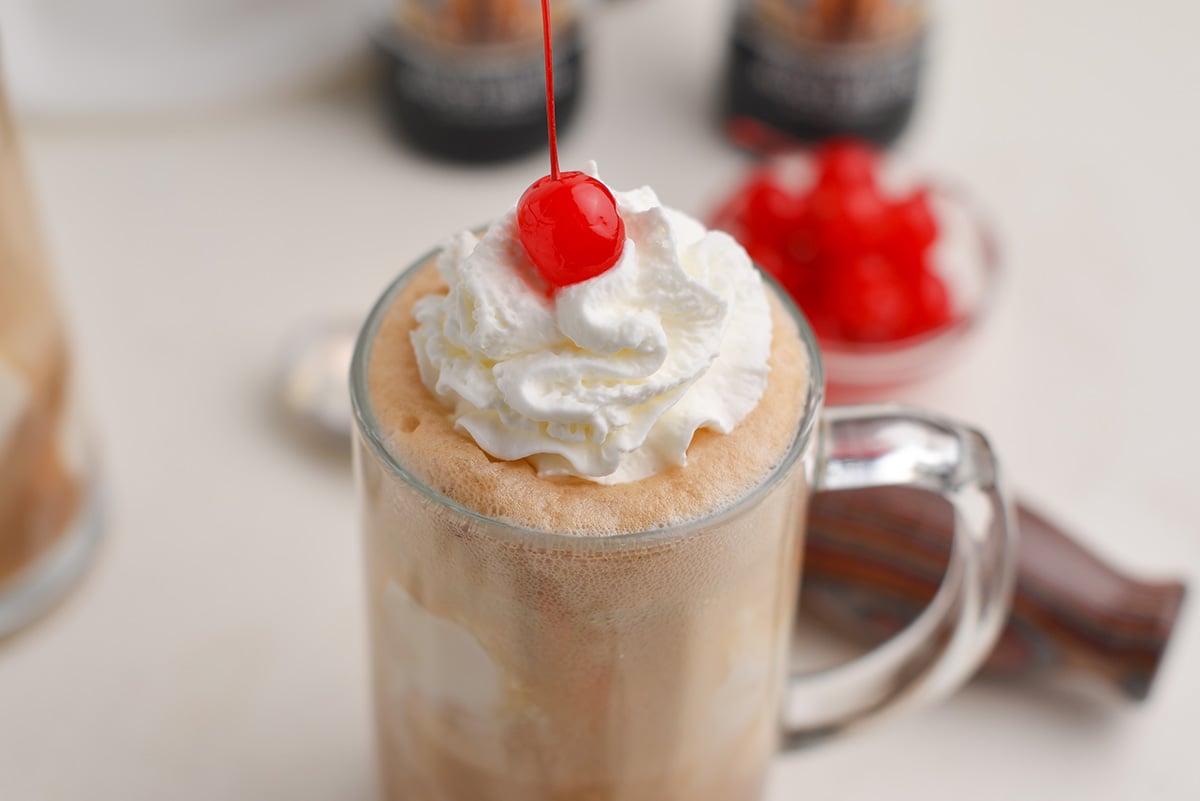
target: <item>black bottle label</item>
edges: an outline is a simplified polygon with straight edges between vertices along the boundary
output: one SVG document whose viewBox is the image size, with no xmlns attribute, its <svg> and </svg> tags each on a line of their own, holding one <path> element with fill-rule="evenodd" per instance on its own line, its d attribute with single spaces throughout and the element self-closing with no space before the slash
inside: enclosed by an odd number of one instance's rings
<svg viewBox="0 0 1200 801">
<path fill-rule="evenodd" d="M 399 33 L 377 36 L 377 49 L 388 56 L 391 88 L 406 103 L 451 124 L 487 127 L 508 124 L 518 124 L 545 119 L 545 76 L 540 42 L 536 49 L 525 51 L 506 48 L 480 52 L 465 52 L 460 48 L 446 48 Z M 577 77 L 575 68 L 578 39 L 571 31 L 559 31 L 555 45 L 555 99 L 574 93 Z"/>
<path fill-rule="evenodd" d="M 815 138 L 838 134 L 858 135 L 884 142 L 894 137 L 906 122 L 916 98 L 922 66 L 926 33 L 922 4 L 914 2 L 806 0 L 761 0 L 743 4 L 734 29 L 729 78 L 728 115 L 735 120 L 747 116 L 794 137 Z"/>
<path fill-rule="evenodd" d="M 409 141 L 430 152 L 452 158 L 479 161 L 508 157 L 546 146 L 545 85 L 540 0 L 398 0 L 394 20 L 374 35 L 379 95 L 394 129 Z M 554 40 L 555 96 L 559 129 L 570 123 L 581 83 L 582 51 L 576 2 L 555 1 L 551 7 Z"/>
</svg>

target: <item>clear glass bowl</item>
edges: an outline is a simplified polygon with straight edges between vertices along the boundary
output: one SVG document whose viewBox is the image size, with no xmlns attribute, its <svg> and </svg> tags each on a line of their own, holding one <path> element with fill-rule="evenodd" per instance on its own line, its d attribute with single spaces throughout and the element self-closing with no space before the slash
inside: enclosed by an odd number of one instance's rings
<svg viewBox="0 0 1200 801">
<path fill-rule="evenodd" d="M 851 342 L 818 336 L 826 371 L 828 394 L 832 402 L 852 402 L 880 399 L 890 390 L 928 378 L 946 369 L 964 356 L 976 334 L 987 318 L 994 304 L 1002 269 L 999 246 L 992 228 L 961 189 L 937 183 L 932 188 L 932 195 L 961 215 L 962 226 L 957 235 L 970 238 L 969 242 L 956 243 L 956 249 L 973 253 L 974 257 L 953 259 L 942 265 L 941 275 L 950 293 L 953 316 L 947 324 L 918 335 L 882 342 Z"/>
<path fill-rule="evenodd" d="M 925 189 L 940 232 L 928 256 L 933 270 L 947 288 L 952 312 L 947 323 L 913 336 L 876 342 L 841 340 L 815 325 L 826 369 L 828 395 L 833 403 L 882 399 L 893 389 L 932 376 L 961 357 L 992 306 L 1002 266 L 995 236 L 966 191 L 954 184 L 935 179 L 905 161 L 883 157 L 876 180 L 885 195 L 898 198 L 918 188 Z M 786 192 L 801 192 L 816 176 L 811 154 L 793 151 L 773 158 L 752 173 L 744 186 L 711 218 L 711 225 L 738 235 L 749 207 L 746 192 L 766 175 Z M 812 320 L 803 299 L 795 298 Z"/>
</svg>

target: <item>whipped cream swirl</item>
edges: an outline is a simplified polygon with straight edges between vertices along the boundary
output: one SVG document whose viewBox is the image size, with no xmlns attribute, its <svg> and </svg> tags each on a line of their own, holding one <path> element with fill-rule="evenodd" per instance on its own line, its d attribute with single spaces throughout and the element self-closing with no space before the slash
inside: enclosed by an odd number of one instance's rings
<svg viewBox="0 0 1200 801">
<path fill-rule="evenodd" d="M 514 209 L 494 223 L 480 239 L 466 231 L 447 241 L 436 265 L 450 291 L 420 299 L 414 309 L 418 325 L 411 335 L 423 381 L 452 411 L 456 422 L 486 453 L 503 460 L 529 459 L 541 475 L 571 475 L 606 484 L 634 481 L 686 462 L 688 445 L 700 427 L 727 434 L 754 408 L 766 387 L 771 340 L 771 318 L 765 288 L 744 249 L 723 232 L 708 231 L 695 219 L 662 206 L 650 188 L 615 194 L 627 237 L 619 262 L 605 273 L 547 295 L 518 238 Z"/>
</svg>

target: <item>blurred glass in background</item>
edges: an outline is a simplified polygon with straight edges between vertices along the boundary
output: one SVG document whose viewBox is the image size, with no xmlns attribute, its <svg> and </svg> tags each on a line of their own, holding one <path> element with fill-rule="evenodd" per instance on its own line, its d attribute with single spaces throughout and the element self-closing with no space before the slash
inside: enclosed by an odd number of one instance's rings
<svg viewBox="0 0 1200 801">
<path fill-rule="evenodd" d="M 724 103 L 728 136 L 740 145 L 756 149 L 775 147 L 792 138 L 811 142 L 835 135 L 851 135 L 888 146 L 905 130 L 916 104 L 926 47 L 928 17 L 926 0 L 738 0 L 727 69 Z"/>
<path fill-rule="evenodd" d="M 516 156 L 545 147 L 548 141 L 541 8 L 540 0 L 392 0 L 391 14 L 373 32 L 376 91 L 395 135 L 425 152 L 459 161 L 480 162 Z M 554 88 L 557 128 L 565 130 L 574 116 L 584 75 L 583 32 L 588 0 L 552 0 L 550 6 L 554 59 Z"/>
<path fill-rule="evenodd" d="M 33 215 L 6 98 L 0 84 L 0 638 L 12 632 L 44 610 L 75 581 L 87 563 L 99 530 L 89 460 L 73 397 L 69 349 Z"/>
</svg>

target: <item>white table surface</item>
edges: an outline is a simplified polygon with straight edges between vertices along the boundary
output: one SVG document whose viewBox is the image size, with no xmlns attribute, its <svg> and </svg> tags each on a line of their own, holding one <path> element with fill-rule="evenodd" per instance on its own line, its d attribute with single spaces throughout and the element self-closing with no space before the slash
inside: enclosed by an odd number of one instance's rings
<svg viewBox="0 0 1200 801">
<path fill-rule="evenodd" d="M 482 170 L 430 163 L 384 139 L 359 93 L 347 92 L 185 122 L 79 127 L 34 122 L 26 133 L 31 166 L 75 335 L 90 409 L 103 444 L 111 508 L 106 544 L 87 580 L 55 614 L 0 649 L 0 800 L 9 801 L 369 800 L 374 796 L 359 563 L 351 479 L 346 464 L 299 447 L 276 423 L 269 401 L 273 369 L 289 331 L 334 312 L 361 313 L 392 274 L 447 232 L 492 217 L 544 170 L 541 156 Z M 967 364 L 899 396 L 975 421 L 990 431 L 1019 490 L 1135 574 L 1200 577 L 1196 348 L 1200 300 L 1196 188 L 1200 183 L 1199 6 L 1186 3 L 1025 2 L 942 4 L 929 81 L 906 151 L 972 186 L 1000 226 L 1009 270 L 994 320 Z M 766 799 L 1073 799 L 1192 799 L 1200 797 L 1195 735 L 1200 708 L 1200 625 L 1188 608 L 1151 700 L 1140 706 L 1112 703 L 1074 686 L 972 686 L 947 702 L 778 762 Z M 743 171 L 748 159 L 724 144 L 709 121 L 727 17 L 719 0 L 642 0 L 609 4 L 595 21 L 586 107 L 562 147 L 566 166 L 594 157 L 614 186 L 649 183 L 680 208 L 703 214 Z"/>
</svg>

